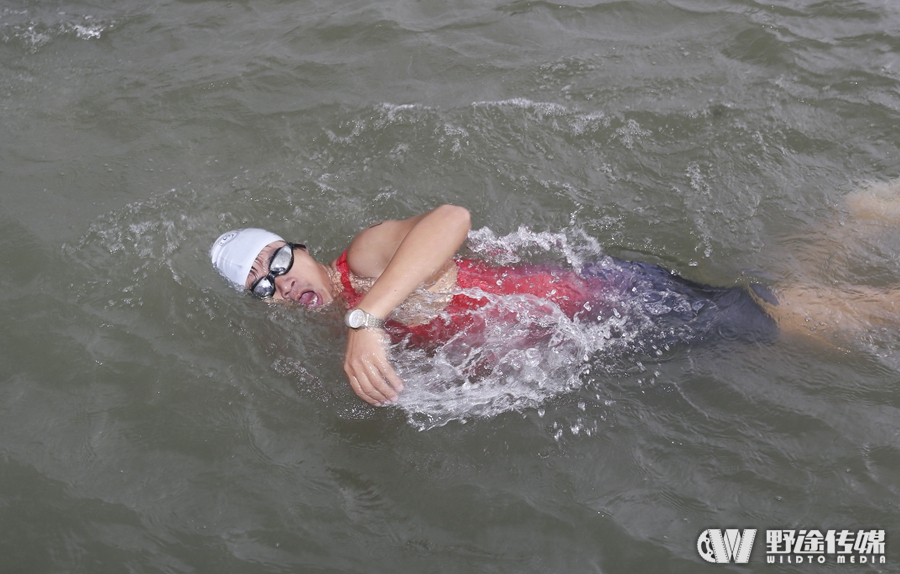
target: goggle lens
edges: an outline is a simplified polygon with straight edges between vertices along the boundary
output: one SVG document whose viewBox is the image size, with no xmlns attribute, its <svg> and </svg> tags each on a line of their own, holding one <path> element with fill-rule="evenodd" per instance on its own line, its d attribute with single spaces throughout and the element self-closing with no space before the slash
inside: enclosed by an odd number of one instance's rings
<svg viewBox="0 0 900 574">
<path fill-rule="evenodd" d="M 291 269 L 294 260 L 293 253 L 294 249 L 298 247 L 302 248 L 302 245 L 289 243 L 277 250 L 270 261 L 268 274 L 260 279 L 251 286 L 250 290 L 253 295 L 260 298 L 269 298 L 273 296 L 275 292 L 275 279 L 280 276 L 285 274 Z"/>
</svg>

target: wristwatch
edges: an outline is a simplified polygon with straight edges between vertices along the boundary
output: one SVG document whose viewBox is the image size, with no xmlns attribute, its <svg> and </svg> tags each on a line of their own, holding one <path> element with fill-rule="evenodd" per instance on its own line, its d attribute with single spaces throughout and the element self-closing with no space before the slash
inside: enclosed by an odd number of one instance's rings
<svg viewBox="0 0 900 574">
<path fill-rule="evenodd" d="M 361 309 L 353 309 L 346 314 L 345 319 L 345 324 L 352 329 L 369 328 L 376 328 L 380 329 L 384 327 L 384 320 L 368 313 Z"/>
</svg>

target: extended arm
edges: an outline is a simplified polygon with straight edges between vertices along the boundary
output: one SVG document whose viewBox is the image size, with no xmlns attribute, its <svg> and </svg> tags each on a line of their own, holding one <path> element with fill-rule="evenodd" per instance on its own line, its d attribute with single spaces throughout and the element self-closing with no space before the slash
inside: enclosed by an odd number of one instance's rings
<svg viewBox="0 0 900 574">
<path fill-rule="evenodd" d="M 448 260 L 454 256 L 466 238 L 470 227 L 470 214 L 465 208 L 449 205 L 443 205 L 430 212 L 403 221 L 387 221 L 364 230 L 352 242 L 347 254 L 349 267 L 357 275 L 376 278 L 374 285 L 361 300 L 357 307 L 377 317 L 384 318 L 416 289 L 434 280 L 444 268 Z M 344 368 L 354 392 L 371 404 L 380 405 L 395 401 L 403 385 L 386 358 L 384 334 L 377 329 L 350 330 Z"/>
</svg>

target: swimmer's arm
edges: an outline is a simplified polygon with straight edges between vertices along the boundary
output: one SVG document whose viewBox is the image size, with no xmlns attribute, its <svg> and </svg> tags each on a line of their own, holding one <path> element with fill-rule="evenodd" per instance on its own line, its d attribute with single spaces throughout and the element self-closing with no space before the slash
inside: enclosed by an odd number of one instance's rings
<svg viewBox="0 0 900 574">
<path fill-rule="evenodd" d="M 355 238 L 348 250 L 348 266 L 357 275 L 377 278 L 375 282 L 357 306 L 378 317 L 384 318 L 416 289 L 442 272 L 447 261 L 454 256 L 466 238 L 470 227 L 470 214 L 465 208 L 445 205 L 430 212 L 403 221 L 389 221 L 367 228 Z M 396 401 L 404 386 L 386 357 L 384 333 L 377 330 L 360 329 L 349 331 L 344 368 L 354 392 L 362 399 L 374 405 L 382 405 Z"/>
<path fill-rule="evenodd" d="M 348 263 L 352 271 L 360 276 L 376 278 L 376 281 L 357 306 L 378 317 L 384 318 L 407 298 L 417 288 L 433 280 L 445 269 L 445 265 L 457 252 L 465 241 L 471 225 L 470 214 L 466 208 L 450 205 L 444 205 L 429 212 L 402 221 L 389 221 L 367 228 L 354 239 L 348 251 Z"/>
</svg>

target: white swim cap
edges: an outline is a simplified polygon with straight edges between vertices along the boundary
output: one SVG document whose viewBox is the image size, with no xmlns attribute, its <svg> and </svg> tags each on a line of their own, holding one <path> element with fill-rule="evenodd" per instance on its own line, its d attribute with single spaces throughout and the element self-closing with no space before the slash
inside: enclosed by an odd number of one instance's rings
<svg viewBox="0 0 900 574">
<path fill-rule="evenodd" d="M 212 246 L 210 253 L 212 263 L 223 276 L 241 289 L 245 289 L 245 284 L 257 256 L 269 244 L 278 241 L 284 241 L 282 237 L 263 229 L 255 228 L 246 228 L 228 232 L 221 235 Z"/>
</svg>

